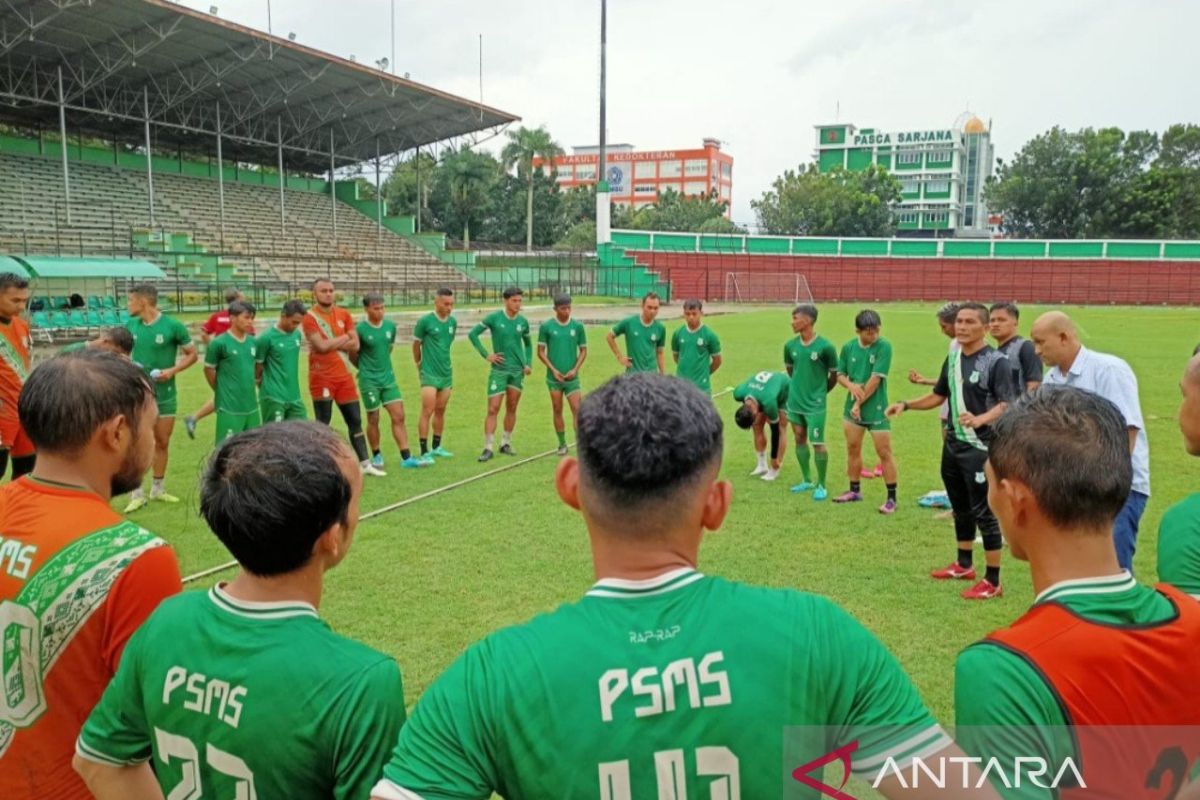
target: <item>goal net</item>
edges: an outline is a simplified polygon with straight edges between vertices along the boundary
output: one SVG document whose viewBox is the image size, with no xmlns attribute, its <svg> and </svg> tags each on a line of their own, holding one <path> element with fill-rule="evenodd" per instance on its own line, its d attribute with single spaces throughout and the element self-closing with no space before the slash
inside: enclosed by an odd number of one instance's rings
<svg viewBox="0 0 1200 800">
<path fill-rule="evenodd" d="M 727 272 L 725 282 L 724 301 L 732 303 L 786 303 L 795 305 L 804 302 L 812 303 L 814 299 L 805 276 L 799 273 L 771 273 L 750 271 L 748 272 Z"/>
</svg>

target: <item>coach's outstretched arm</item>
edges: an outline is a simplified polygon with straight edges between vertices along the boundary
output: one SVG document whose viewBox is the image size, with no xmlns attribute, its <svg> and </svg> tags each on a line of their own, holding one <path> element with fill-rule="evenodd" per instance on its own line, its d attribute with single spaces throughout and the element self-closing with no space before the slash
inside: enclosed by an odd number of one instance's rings
<svg viewBox="0 0 1200 800">
<path fill-rule="evenodd" d="M 908 410 L 928 410 L 940 407 L 946 399 L 945 396 L 932 392 L 922 397 L 911 401 L 899 401 L 890 405 L 886 411 L 887 417 L 895 417 Z"/>
</svg>

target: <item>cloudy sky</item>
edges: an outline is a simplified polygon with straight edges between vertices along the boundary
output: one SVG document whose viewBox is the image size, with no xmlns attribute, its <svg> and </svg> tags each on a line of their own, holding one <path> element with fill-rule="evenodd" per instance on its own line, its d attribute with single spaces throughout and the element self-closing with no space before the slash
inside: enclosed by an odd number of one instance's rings
<svg viewBox="0 0 1200 800">
<path fill-rule="evenodd" d="M 781 171 L 811 159 L 815 125 L 837 120 L 892 131 L 947 127 L 966 109 L 991 122 L 997 154 L 1006 159 L 1032 136 L 1054 125 L 1161 129 L 1174 122 L 1200 122 L 1200 3 L 1190 0 L 1022 0 L 959 2 L 936 0 L 841 0 L 819 3 L 808 0 L 609 0 L 608 123 L 610 142 L 629 142 L 641 149 L 697 148 L 705 135 L 721 139 L 735 159 L 733 219 L 742 224 L 755 222 L 750 205 Z M 598 130 L 599 0 L 395 0 L 397 72 L 410 72 L 412 79 L 477 100 L 479 93 L 478 36 L 483 35 L 483 102 L 521 116 L 525 125 L 546 125 L 563 147 L 596 143 Z M 390 54 L 390 0 L 274 0 L 270 8 L 275 33 L 295 32 L 300 42 L 367 63 Z M 220 17 L 266 29 L 268 0 L 185 0 L 187 5 L 205 10 L 217 3 Z"/>
</svg>

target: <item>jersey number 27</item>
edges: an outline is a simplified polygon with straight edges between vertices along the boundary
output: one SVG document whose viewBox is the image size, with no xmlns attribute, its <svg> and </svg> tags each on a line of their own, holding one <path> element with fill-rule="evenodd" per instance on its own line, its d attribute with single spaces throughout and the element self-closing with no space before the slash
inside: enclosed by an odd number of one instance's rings
<svg viewBox="0 0 1200 800">
<path fill-rule="evenodd" d="M 740 800 L 739 759 L 726 747 L 700 747 L 695 750 L 697 774 L 702 777 L 710 777 L 714 779 L 710 785 L 709 800 Z M 685 771 L 685 752 L 681 749 L 654 752 L 656 779 L 658 790 L 657 800 L 687 800 L 687 781 Z M 632 800 L 629 760 L 599 764 L 600 800 Z"/>
</svg>

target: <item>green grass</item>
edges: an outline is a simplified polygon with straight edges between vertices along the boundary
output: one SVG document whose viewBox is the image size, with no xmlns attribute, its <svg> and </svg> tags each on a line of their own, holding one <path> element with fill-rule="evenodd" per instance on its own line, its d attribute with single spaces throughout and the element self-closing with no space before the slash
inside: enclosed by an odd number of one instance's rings
<svg viewBox="0 0 1200 800">
<path fill-rule="evenodd" d="M 701 569 L 737 580 L 827 594 L 855 614 L 894 651 L 940 719 L 952 722 L 953 661 L 960 648 L 1018 616 L 1032 600 L 1027 567 L 1008 557 L 1004 563 L 1005 598 L 978 605 L 957 598 L 963 584 L 945 585 L 927 579 L 927 570 L 948 562 L 954 553 L 952 526 L 915 505 L 915 497 L 939 486 L 937 412 L 910 412 L 895 425 L 895 447 L 900 468 L 900 512 L 888 519 L 874 512 L 883 497 L 882 481 L 864 481 L 867 503 L 843 508 L 787 493 L 799 473 L 790 449 L 781 480 L 770 485 L 747 476 L 754 459 L 749 435 L 732 426 L 733 402 L 727 397 L 717 400 L 727 422 L 723 473 L 736 485 L 733 508 L 723 529 L 708 536 L 701 553 Z M 551 456 L 361 523 L 351 556 L 329 575 L 322 614 L 336 629 L 394 655 L 403 669 L 409 705 L 467 644 L 501 626 L 513 624 L 579 597 L 593 580 L 585 531 L 580 518 L 559 502 L 551 485 L 555 459 Z M 1163 511 L 1193 488 L 1192 467 L 1182 449 L 1176 425 L 1177 379 L 1197 339 L 1193 313 L 1185 309 L 1067 308 L 1082 328 L 1087 346 L 1126 357 L 1138 375 L 1151 446 L 1153 493 L 1143 524 L 1135 566 L 1143 581 L 1154 578 L 1155 531 Z M 445 445 L 458 456 L 424 471 L 400 471 L 394 444 L 385 441 L 390 476 L 367 482 L 361 509 L 371 510 L 506 463 L 503 456 L 485 466 L 474 463 L 481 444 L 485 365 L 463 340 L 455 345 L 456 392 L 449 409 Z M 188 441 L 180 425 L 173 440 L 168 488 L 186 501 L 178 506 L 151 504 L 136 520 L 174 543 L 186 575 L 230 558 L 196 515 L 196 474 L 212 444 L 212 419 L 201 423 L 198 442 Z M 734 384 L 759 370 L 780 368 L 782 343 L 791 336 L 787 309 L 708 318 L 725 345 L 725 365 L 715 378 L 714 388 Z M 936 329 L 932 305 L 878 305 L 894 350 L 892 399 L 912 399 L 923 392 L 904 380 L 909 368 L 934 374 L 946 352 L 946 341 Z M 523 456 L 555 446 L 541 368 L 529 378 L 513 445 Z M 844 490 L 845 448 L 837 420 L 845 392 L 836 388 L 831 397 L 831 492 Z M 818 330 L 839 346 L 853 335 L 852 319 L 859 306 L 823 305 Z M 618 371 L 599 329 L 591 329 L 592 355 L 583 370 L 585 389 Z M 198 367 L 181 377 L 180 415 L 209 396 Z M 406 344 L 394 356 L 405 397 L 415 398 L 415 377 Z M 409 430 L 415 444 L 417 406 L 410 406 Z M 1024 330 L 1041 309 L 1024 308 Z"/>
</svg>

